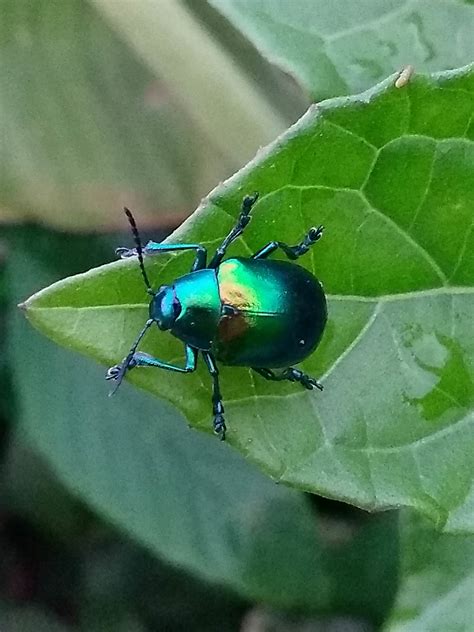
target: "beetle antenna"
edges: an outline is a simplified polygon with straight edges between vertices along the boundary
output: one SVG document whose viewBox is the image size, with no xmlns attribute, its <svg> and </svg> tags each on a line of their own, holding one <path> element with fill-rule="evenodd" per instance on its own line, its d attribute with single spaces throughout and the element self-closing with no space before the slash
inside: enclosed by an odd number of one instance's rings
<svg viewBox="0 0 474 632">
<path fill-rule="evenodd" d="M 124 207 L 124 211 L 127 217 L 130 224 L 136 247 L 139 263 L 140 268 L 144 282 L 147 288 L 148 294 L 154 294 L 154 293 L 147 275 L 144 264 L 143 253 L 143 249 L 137 225 L 133 216 L 130 210 L 126 207 Z"/>
</svg>

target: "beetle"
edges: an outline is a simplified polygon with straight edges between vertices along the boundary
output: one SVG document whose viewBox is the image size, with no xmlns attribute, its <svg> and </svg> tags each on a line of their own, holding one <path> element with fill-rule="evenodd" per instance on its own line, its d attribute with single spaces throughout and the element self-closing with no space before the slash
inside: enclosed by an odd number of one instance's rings
<svg viewBox="0 0 474 632">
<path fill-rule="evenodd" d="M 250 257 L 236 257 L 224 259 L 228 247 L 241 235 L 251 219 L 250 213 L 258 198 L 258 192 L 244 197 L 236 224 L 222 242 L 207 264 L 207 250 L 200 244 L 168 244 L 151 241 L 143 248 L 135 220 L 129 209 L 124 209 L 131 226 L 136 248 L 118 248 L 115 253 L 122 258 L 137 257 L 147 293 L 151 296 L 148 319 L 123 361 L 107 369 L 106 379 L 115 381 L 116 385 L 111 394 L 115 393 L 127 372 L 136 367 L 154 367 L 187 374 L 196 369 L 198 354 L 202 355 L 212 380 L 213 431 L 224 441 L 226 434 L 226 427 L 217 360 L 226 365 L 248 367 L 267 380 L 299 382 L 306 389 L 324 389 L 318 381 L 291 365 L 300 362 L 311 354 L 320 342 L 327 320 L 327 305 L 323 287 L 313 274 L 293 262 L 267 259 L 270 255 L 279 249 L 292 261 L 307 253 L 323 234 L 323 226 L 311 228 L 297 245 L 292 246 L 280 241 L 271 241 Z M 176 279 L 169 285 L 161 285 L 156 291 L 152 288 L 144 264 L 144 258 L 168 252 L 195 250 L 195 259 L 189 273 Z M 163 331 L 168 331 L 184 343 L 184 367 L 168 363 L 136 349 L 147 331 L 154 323 Z"/>
</svg>

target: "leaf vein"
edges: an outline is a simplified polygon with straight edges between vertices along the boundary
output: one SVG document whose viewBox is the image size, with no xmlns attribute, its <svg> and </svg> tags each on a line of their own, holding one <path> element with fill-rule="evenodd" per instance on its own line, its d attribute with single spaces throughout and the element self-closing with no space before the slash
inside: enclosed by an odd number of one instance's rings
<svg viewBox="0 0 474 632">
<path fill-rule="evenodd" d="M 351 27 L 338 31 L 331 35 L 327 36 L 322 36 L 326 42 L 331 43 L 347 36 L 353 36 L 354 34 L 370 30 L 376 31 L 374 30 L 385 23 L 402 16 L 409 11 L 409 9 L 413 8 L 414 4 L 411 0 L 408 0 L 404 5 L 388 12 L 381 16 Z"/>
<path fill-rule="evenodd" d="M 403 237 L 427 262 L 438 277 L 445 287 L 448 283 L 448 279 L 447 277 L 433 256 L 403 228 L 398 224 L 394 220 L 375 207 L 370 205 L 369 206 L 372 212 L 380 217 Z"/>
</svg>

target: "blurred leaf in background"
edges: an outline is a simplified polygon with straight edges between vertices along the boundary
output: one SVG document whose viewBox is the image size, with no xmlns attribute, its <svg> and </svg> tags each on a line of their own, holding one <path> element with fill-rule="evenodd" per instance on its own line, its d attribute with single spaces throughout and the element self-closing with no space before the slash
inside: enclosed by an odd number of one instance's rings
<svg viewBox="0 0 474 632">
<path fill-rule="evenodd" d="M 470 536 L 456 536 L 444 535 L 434 531 L 432 526 L 413 514 L 404 514 L 402 524 L 403 528 L 401 582 L 400 591 L 391 619 L 385 628 L 386 632 L 424 632 L 467 631 L 471 629 L 474 621 L 474 605 L 472 597 L 474 593 L 474 538 Z"/>
<path fill-rule="evenodd" d="M 250 39 L 266 57 L 295 76 L 316 100 L 365 90 L 396 70 L 410 64 L 419 72 L 428 73 L 459 67 L 469 63 L 474 59 L 474 14 L 471 0 L 417 0 L 406 2 L 395 0 L 334 0 L 327 2 L 319 0 L 208 0 Z"/>
<path fill-rule="evenodd" d="M 36 220 L 68 230 L 105 230 L 122 224 L 119 208 L 123 203 L 140 208 L 141 221 L 166 226 L 178 224 L 217 181 L 230 174 L 252 156 L 259 145 L 268 143 L 289 124 L 289 109 L 294 120 L 302 108 L 303 99 L 291 96 L 297 89 L 286 90 L 291 107 L 281 106 L 281 99 L 269 100 L 246 70 L 257 54 L 247 54 L 242 69 L 217 41 L 213 40 L 197 17 L 178 2 L 86 2 L 74 0 L 1 0 L 0 86 L 2 188 L 0 192 L 0 221 Z M 274 71 L 265 85 L 272 92 L 279 84 Z M 230 28 L 220 21 L 224 32 Z"/>
<path fill-rule="evenodd" d="M 3 606 L 0 601 L 0 628 L 9 632 L 67 632 L 68 628 L 62 625 L 54 618 L 37 608 L 32 607 L 23 609 Z"/>
</svg>

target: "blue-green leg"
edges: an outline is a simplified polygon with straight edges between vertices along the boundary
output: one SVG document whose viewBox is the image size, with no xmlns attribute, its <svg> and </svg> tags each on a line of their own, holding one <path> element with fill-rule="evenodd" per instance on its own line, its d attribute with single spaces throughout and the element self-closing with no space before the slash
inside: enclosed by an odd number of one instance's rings
<svg viewBox="0 0 474 632">
<path fill-rule="evenodd" d="M 110 367 L 106 375 L 106 379 L 118 381 L 117 385 L 111 394 L 116 391 L 126 371 L 130 370 L 136 367 L 155 367 L 171 371 L 182 373 L 188 373 L 195 370 L 197 362 L 197 349 L 185 344 L 185 366 L 181 367 L 173 364 L 170 364 L 143 352 L 135 352 L 131 355 L 127 356 L 122 363 Z"/>
<path fill-rule="evenodd" d="M 323 387 L 318 381 L 301 371 L 292 367 L 284 369 L 281 373 L 278 374 L 269 369 L 263 368 L 254 368 L 252 369 L 266 379 L 272 381 L 281 381 L 286 380 L 300 383 L 305 389 L 311 390 L 315 387 L 322 391 Z"/>
<path fill-rule="evenodd" d="M 300 243 L 294 246 L 290 246 L 283 242 L 276 241 L 272 241 L 255 253 L 252 257 L 254 259 L 265 259 L 279 248 L 284 252 L 289 259 L 294 260 L 308 252 L 310 247 L 320 239 L 323 233 L 324 227 L 320 226 L 317 228 L 311 228 Z"/>
<path fill-rule="evenodd" d="M 226 253 L 228 246 L 240 236 L 250 221 L 250 212 L 258 198 L 259 193 L 255 193 L 252 195 L 248 195 L 243 198 L 241 209 L 236 225 L 232 229 L 223 241 L 212 258 L 209 264 L 208 268 L 216 268 L 221 262 Z"/>
<path fill-rule="evenodd" d="M 181 367 L 173 364 L 167 363 L 144 352 L 136 352 L 133 357 L 129 368 L 140 367 L 155 367 L 175 372 L 184 373 L 192 372 L 196 369 L 197 359 L 197 350 L 189 345 L 185 345 L 185 366 Z"/>
<path fill-rule="evenodd" d="M 226 432 L 226 426 L 224 416 L 224 408 L 221 395 L 219 381 L 219 374 L 215 360 L 211 354 L 203 351 L 202 354 L 210 374 L 213 380 L 212 405 L 213 405 L 213 428 L 215 433 L 220 436 L 220 440 L 225 440 Z"/>
<path fill-rule="evenodd" d="M 189 250 L 196 250 L 196 256 L 191 271 L 194 271 L 202 269 L 206 267 L 207 253 L 206 249 L 202 245 L 196 244 L 167 244 L 151 241 L 149 241 L 143 249 L 143 253 L 147 256 L 151 256 L 163 253 L 169 252 Z M 118 257 L 125 258 L 133 257 L 137 255 L 137 249 L 135 248 L 130 249 L 122 247 L 115 250 Z"/>
</svg>

